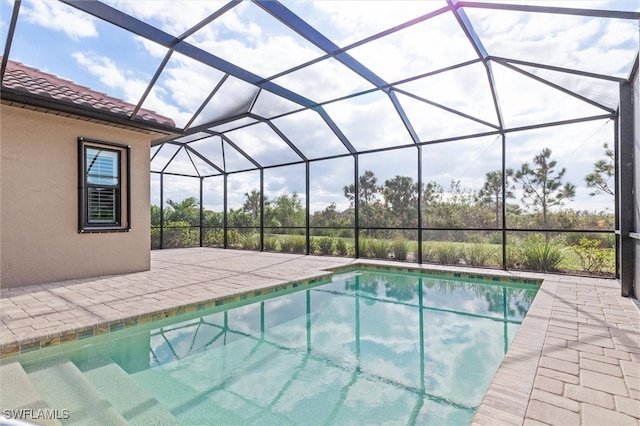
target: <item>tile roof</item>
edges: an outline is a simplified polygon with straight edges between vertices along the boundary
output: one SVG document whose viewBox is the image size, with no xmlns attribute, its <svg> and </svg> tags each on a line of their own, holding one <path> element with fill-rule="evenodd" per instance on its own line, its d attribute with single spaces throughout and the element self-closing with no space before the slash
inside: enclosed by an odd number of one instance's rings
<svg viewBox="0 0 640 426">
<path fill-rule="evenodd" d="M 72 82 L 15 61 L 8 60 L 2 84 L 3 88 L 26 92 L 33 95 L 42 96 L 65 102 L 70 102 L 80 106 L 91 108 L 104 112 L 131 117 L 136 106 L 126 102 Z M 174 121 L 153 111 L 140 109 L 135 117 L 147 121 L 175 127 Z"/>
</svg>

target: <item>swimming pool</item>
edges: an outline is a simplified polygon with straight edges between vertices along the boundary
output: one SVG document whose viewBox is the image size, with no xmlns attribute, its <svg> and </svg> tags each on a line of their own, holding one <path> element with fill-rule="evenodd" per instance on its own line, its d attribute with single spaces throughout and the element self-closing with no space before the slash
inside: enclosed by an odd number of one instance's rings
<svg viewBox="0 0 640 426">
<path fill-rule="evenodd" d="M 73 374 L 74 380 L 86 379 L 119 415 L 133 423 L 144 423 L 151 419 L 157 423 L 210 424 L 469 424 L 507 349 L 536 294 L 538 286 L 377 270 L 357 270 L 334 275 L 329 283 L 242 302 L 234 307 L 207 311 L 132 328 L 80 341 L 69 351 L 43 349 L 19 358 L 34 387 L 57 390 L 53 402 L 47 401 L 50 408 L 69 409 L 70 418 L 87 407 L 79 401 L 76 407 L 67 407 L 60 388 L 66 374 Z"/>
</svg>

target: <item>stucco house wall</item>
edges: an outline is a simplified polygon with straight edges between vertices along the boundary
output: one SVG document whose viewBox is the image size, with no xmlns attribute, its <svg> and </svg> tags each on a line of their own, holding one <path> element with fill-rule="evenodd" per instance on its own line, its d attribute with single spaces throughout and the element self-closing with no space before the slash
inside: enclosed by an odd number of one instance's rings
<svg viewBox="0 0 640 426">
<path fill-rule="evenodd" d="M 0 162 L 0 237 L 1 241 L 0 262 L 0 287 L 12 287 L 79 278 L 141 271 L 150 269 L 149 154 L 152 135 L 144 133 L 66 117 L 38 112 L 1 104 Z M 93 233 L 78 234 L 78 136 L 131 146 L 131 230 L 127 232 Z"/>
</svg>

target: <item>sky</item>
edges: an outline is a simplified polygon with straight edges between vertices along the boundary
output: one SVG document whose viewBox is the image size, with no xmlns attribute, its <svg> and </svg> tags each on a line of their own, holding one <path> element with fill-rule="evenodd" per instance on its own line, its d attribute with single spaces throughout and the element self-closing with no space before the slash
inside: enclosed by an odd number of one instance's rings
<svg viewBox="0 0 640 426">
<path fill-rule="evenodd" d="M 282 1 L 284 5 L 386 83 L 393 85 L 397 104 L 375 86 L 278 21 L 251 2 L 245 0 L 187 38 L 187 42 L 319 104 L 357 150 L 413 144 L 412 136 L 396 111 L 400 105 L 420 142 L 494 131 L 498 123 L 485 68 L 451 12 L 442 13 L 384 37 L 359 43 L 374 35 L 445 6 L 446 1 L 404 1 L 348 1 Z M 9 57 L 137 105 L 168 49 L 55 1 L 23 1 Z M 637 21 L 464 8 L 487 52 L 493 56 L 541 63 L 592 73 L 627 78 L 639 41 Z M 266 119 L 299 110 L 303 107 L 189 58 L 175 51 L 142 106 L 172 118 L 179 127 L 203 124 L 246 109 L 255 101 L 252 111 Z M 519 70 L 547 80 L 593 101 L 594 105 L 539 82 L 502 63 L 490 61 L 506 129 L 595 115 L 617 108 L 618 88 L 615 82 L 524 66 Z M 517 169 L 547 146 L 560 167 L 567 167 L 566 180 L 577 186 L 577 197 L 568 206 L 580 210 L 613 210 L 613 199 L 605 195 L 590 197 L 584 179 L 604 153 L 603 142 L 613 143 L 613 125 L 611 120 L 597 120 L 581 124 L 507 133 L 506 166 Z M 346 149 L 316 111 L 304 110 L 272 120 L 275 128 L 248 118 L 214 128 L 263 165 L 268 166 L 301 159 L 278 134 L 293 142 L 308 159 L 345 154 Z M 501 168 L 500 137 L 490 136 L 423 147 L 423 182 L 435 180 L 446 188 L 454 178 L 473 191 L 481 188 L 486 173 Z M 177 37 L 225 4 L 221 1 L 132 1 L 109 0 L 105 3 Z M 353 159 L 311 162 L 311 211 L 321 210 L 333 201 L 341 209 L 349 206 L 341 188 L 353 182 Z M 380 183 L 397 175 L 417 176 L 417 148 L 362 155 L 359 170 L 373 170 Z M 265 193 L 271 200 L 281 193 L 304 192 L 304 165 L 265 169 Z M 640 12 L 639 0 L 603 1 L 535 1 L 518 3 Z M 258 188 L 259 172 L 232 174 L 229 180 L 229 206 L 238 209 L 245 193 Z M 165 198 L 176 200 L 199 195 L 199 179 L 165 179 Z M 222 164 L 222 143 L 217 135 L 190 144 L 217 164 Z M 204 207 L 218 210 L 222 207 L 221 178 L 206 178 Z M 225 160 L 229 170 L 242 170 L 253 166 L 225 143 Z M 2 0 L 0 7 L 0 31 L 3 49 L 13 2 Z M 182 150 L 167 171 L 195 173 L 186 154 Z M 151 164 L 152 170 L 161 171 L 176 148 L 165 145 Z M 477 61 L 453 70 L 410 81 L 403 80 L 470 61 Z M 159 203 L 159 179 L 152 175 L 151 203 Z M 194 116 L 218 84 L 220 88 L 198 116 Z M 211 167 L 199 164 L 200 174 L 216 173 Z M 287 69 L 313 61 L 318 61 L 283 75 Z"/>
</svg>

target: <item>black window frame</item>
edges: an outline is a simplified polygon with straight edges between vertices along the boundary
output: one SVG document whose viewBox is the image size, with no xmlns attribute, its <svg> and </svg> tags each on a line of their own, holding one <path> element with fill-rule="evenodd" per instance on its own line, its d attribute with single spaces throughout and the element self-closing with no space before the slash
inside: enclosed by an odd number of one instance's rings
<svg viewBox="0 0 640 426">
<path fill-rule="evenodd" d="M 131 230 L 130 161 L 131 151 L 130 146 L 121 144 L 80 137 L 78 137 L 78 233 L 107 232 L 125 232 Z M 93 183 L 89 181 L 87 170 L 87 154 L 89 149 L 95 149 L 117 154 L 118 163 L 117 168 L 117 184 L 109 184 Z M 89 192 L 93 189 L 114 191 L 115 214 L 114 221 L 110 222 L 98 223 L 90 221 L 89 206 Z M 123 197 L 125 201 L 126 211 L 123 211 Z"/>
</svg>

